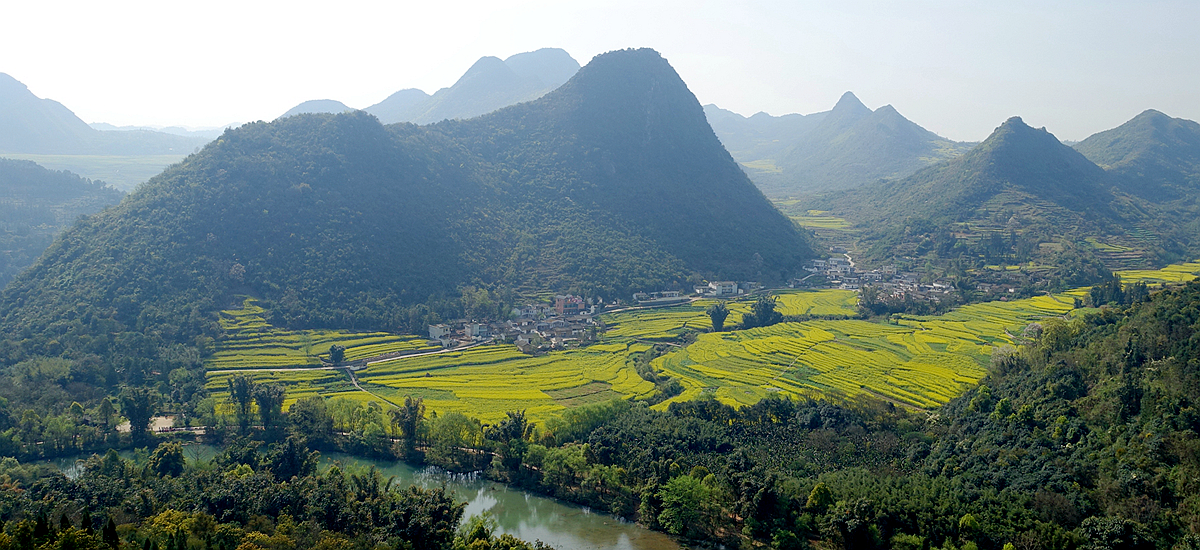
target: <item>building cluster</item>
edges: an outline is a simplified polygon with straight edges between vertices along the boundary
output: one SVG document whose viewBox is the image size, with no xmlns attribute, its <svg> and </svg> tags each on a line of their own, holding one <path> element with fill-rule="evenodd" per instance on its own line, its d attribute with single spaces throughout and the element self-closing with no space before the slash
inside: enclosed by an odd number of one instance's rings
<svg viewBox="0 0 1200 550">
<path fill-rule="evenodd" d="M 848 257 L 835 257 L 825 259 L 814 259 L 804 268 L 811 274 L 805 277 L 792 280 L 788 285 L 793 288 L 812 287 L 835 288 L 847 290 L 858 290 L 867 285 L 871 285 L 880 290 L 881 297 L 889 296 L 902 299 L 906 297 L 925 300 L 940 301 L 940 296 L 948 294 L 955 289 L 950 285 L 942 282 L 920 282 L 920 274 L 913 272 L 901 272 L 893 265 L 889 265 L 867 271 L 856 268 Z"/>
<path fill-rule="evenodd" d="M 593 338 L 602 327 L 596 315 L 598 304 L 590 303 L 579 296 L 571 295 L 556 295 L 552 304 L 529 304 L 513 308 L 510 320 L 493 322 L 478 322 L 461 320 L 446 324 L 429 325 L 429 340 L 448 348 L 486 341 L 499 340 L 514 343 L 522 352 L 531 353 L 577 345 L 580 341 Z"/>
</svg>

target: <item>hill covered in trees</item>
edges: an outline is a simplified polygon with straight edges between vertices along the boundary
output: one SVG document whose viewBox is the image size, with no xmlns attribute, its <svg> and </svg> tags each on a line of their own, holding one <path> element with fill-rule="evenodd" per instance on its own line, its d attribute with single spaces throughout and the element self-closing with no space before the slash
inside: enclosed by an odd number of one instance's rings
<svg viewBox="0 0 1200 550">
<path fill-rule="evenodd" d="M 0 158 L 0 289 L 21 271 L 33 263 L 51 243 L 55 236 L 81 216 L 95 213 L 107 206 L 119 202 L 124 193 L 106 186 L 104 182 L 87 180 L 69 172 L 50 171 L 32 162 Z"/>
<path fill-rule="evenodd" d="M 852 92 L 846 92 L 830 111 L 806 115 L 789 115 L 774 117 L 761 113 L 747 118 L 711 105 L 705 108 L 715 131 L 736 159 L 745 166 L 752 179 L 768 196 L 785 197 L 853 188 L 885 179 L 901 178 L 936 162 L 963 154 L 967 146 L 940 137 L 903 117 L 890 104 L 871 111 Z"/>
<path fill-rule="evenodd" d="M 1200 125 L 1193 121 L 1174 118 L 1152 109 L 1145 111 L 1119 127 L 1098 133 L 1075 145 L 1076 150 L 1111 173 L 1125 192 L 1156 202 L 1165 202 L 1191 198 L 1192 202 L 1200 188 Z"/>
<path fill-rule="evenodd" d="M 2 294 L 3 358 L 8 365 L 35 354 L 114 355 L 149 366 L 175 342 L 186 347 L 217 332 L 215 314 L 235 293 L 259 295 L 269 304 L 274 324 L 293 326 L 421 330 L 434 313 L 446 318 L 461 315 L 460 293 L 466 288 L 487 289 L 498 311 L 522 294 L 570 291 L 610 301 L 636 290 L 675 287 L 700 277 L 782 280 L 812 254 L 802 236 L 751 184 L 708 127 L 700 105 L 668 63 L 650 49 L 600 55 L 563 87 L 534 102 L 518 105 L 475 119 L 420 127 L 408 124 L 384 126 L 369 114 L 302 115 L 234 129 L 130 195 L 120 206 L 77 223 Z"/>
</svg>

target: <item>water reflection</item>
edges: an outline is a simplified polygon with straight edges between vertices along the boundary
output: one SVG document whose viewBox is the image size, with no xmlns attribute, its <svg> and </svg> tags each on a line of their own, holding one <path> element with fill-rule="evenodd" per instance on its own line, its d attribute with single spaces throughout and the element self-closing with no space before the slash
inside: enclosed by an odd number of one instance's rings
<svg viewBox="0 0 1200 550">
<path fill-rule="evenodd" d="M 336 462 L 347 468 L 364 468 L 374 465 L 385 478 L 394 476 L 397 487 L 413 484 L 428 488 L 443 486 L 459 499 L 466 500 L 465 517 L 488 513 L 496 520 L 498 530 L 528 541 L 540 540 L 559 550 L 680 550 L 680 546 L 664 534 L 645 529 L 616 517 L 489 481 L 476 474 L 455 474 L 431 467 L 416 469 L 403 463 L 371 460 L 338 453 L 323 453 L 321 468 L 327 468 Z M 78 477 L 87 457 L 57 459 L 44 462 L 56 466 L 70 478 Z M 207 461 L 219 451 L 214 447 L 193 444 L 184 449 L 188 462 Z M 118 453 L 125 459 L 133 458 L 133 453 L 126 451 Z"/>
<path fill-rule="evenodd" d="M 406 464 L 374 461 L 332 453 L 324 456 L 324 462 L 329 465 L 335 460 L 347 465 L 376 466 L 384 476 L 395 476 L 398 486 L 413 483 L 426 487 L 444 486 L 459 498 L 467 501 L 465 512 L 467 517 L 487 512 L 496 520 L 498 530 L 528 541 L 540 540 L 560 550 L 678 550 L 680 546 L 664 534 L 648 530 L 616 517 L 520 490 L 486 480 L 475 474 L 453 474 L 434 468 L 414 469 Z"/>
</svg>

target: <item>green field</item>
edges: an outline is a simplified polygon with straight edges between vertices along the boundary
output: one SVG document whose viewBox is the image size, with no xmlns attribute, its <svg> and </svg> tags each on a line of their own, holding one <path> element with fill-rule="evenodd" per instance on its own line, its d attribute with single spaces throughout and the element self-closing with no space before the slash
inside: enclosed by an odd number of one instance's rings
<svg viewBox="0 0 1200 550">
<path fill-rule="evenodd" d="M 317 330 L 293 331 L 270 327 L 264 317 L 265 311 L 253 298 L 244 298 L 242 309 L 221 311 L 220 323 L 227 336 L 217 343 L 215 352 L 204 364 L 209 371 L 319 366 L 321 356 L 327 359 L 330 346 L 340 345 L 346 348 L 345 360 L 350 361 L 391 353 L 438 349 L 427 345 L 425 338 L 378 332 L 360 332 Z"/>
<path fill-rule="evenodd" d="M 848 229 L 852 226 L 848 221 L 843 218 L 830 215 L 824 212 L 810 210 L 806 215 L 794 215 L 788 216 L 800 226 L 812 229 L 832 229 L 841 230 Z"/>
<path fill-rule="evenodd" d="M 656 342 L 674 342 L 683 332 L 698 331 L 695 342 L 654 359 L 655 369 L 680 381 L 685 392 L 657 407 L 709 393 L 734 406 L 754 403 L 770 394 L 838 399 L 872 396 L 924 410 L 943 404 L 983 378 L 991 351 L 998 345 L 1011 344 L 1029 323 L 1043 318 L 1075 314 L 1074 299 L 1088 293 L 1083 287 L 1059 295 L 967 305 L 940 316 L 895 316 L 889 324 L 847 319 L 794 321 L 752 330 L 711 333 L 705 309 L 714 302 L 708 299 L 672 307 L 629 310 L 602 316 L 607 329 L 599 344 L 529 357 L 510 345 L 491 345 L 375 363 L 355 374 L 367 393 L 356 390 L 344 372 L 332 370 L 245 371 L 275 365 L 317 365 L 300 350 L 306 337 L 318 353 L 333 343 L 345 344 L 350 358 L 423 348 L 423 338 L 390 334 L 323 331 L 288 331 L 270 327 L 255 300 L 247 299 L 241 309 L 223 312 L 221 322 L 229 336 L 217 343 L 217 353 L 207 363 L 210 370 L 241 369 L 260 381 L 286 384 L 289 404 L 304 396 L 344 397 L 385 406 L 411 395 L 422 397 L 431 412 L 457 411 L 493 423 L 507 411 L 522 410 L 541 423 L 565 408 L 617 398 L 646 398 L 654 393 L 654 385 L 636 375 L 636 359 Z M 856 292 L 839 290 L 777 291 L 778 308 L 786 315 L 849 316 L 855 314 Z M 1200 263 L 1189 263 L 1157 270 L 1119 272 L 1125 282 L 1178 282 L 1193 279 Z M 207 386 L 220 402 L 227 401 L 226 384 L 231 372 L 210 372 Z M 735 325 L 751 303 L 749 298 L 728 303 L 731 313 L 726 325 Z"/>
<path fill-rule="evenodd" d="M 734 332 L 702 334 L 692 345 L 654 360 L 656 368 L 678 378 L 687 390 L 672 400 L 688 400 L 710 391 L 721 401 L 734 405 L 752 404 L 772 392 L 795 396 L 852 397 L 867 394 L 916 407 L 933 407 L 944 403 L 987 374 L 984 368 L 993 346 L 1012 342 L 1004 331 L 1019 333 L 1029 322 L 1048 316 L 1065 314 L 1073 308 L 1071 299 L 1059 301 L 1049 297 L 1037 297 L 1025 300 L 968 305 L 940 317 L 900 317 L 895 324 L 880 324 L 857 320 L 808 321 Z"/>
<path fill-rule="evenodd" d="M 1157 270 L 1130 270 L 1116 272 L 1125 284 L 1143 282 L 1148 284 L 1163 283 L 1183 283 L 1195 279 L 1200 271 L 1200 260 L 1188 263 L 1176 264 Z"/>
</svg>

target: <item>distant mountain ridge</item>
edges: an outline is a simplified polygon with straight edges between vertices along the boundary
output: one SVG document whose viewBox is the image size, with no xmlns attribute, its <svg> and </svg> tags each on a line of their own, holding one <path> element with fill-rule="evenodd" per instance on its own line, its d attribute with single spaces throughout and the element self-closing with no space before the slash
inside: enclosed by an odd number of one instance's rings
<svg viewBox="0 0 1200 550">
<path fill-rule="evenodd" d="M 328 99 L 322 99 L 318 100 L 308 100 L 290 109 L 281 115 L 280 118 L 302 114 L 325 113 L 336 114 L 352 110 L 354 110 L 339 101 Z"/>
<path fill-rule="evenodd" d="M 562 85 L 578 71 L 580 66 L 565 50 L 554 48 L 544 48 L 535 51 L 516 54 L 504 60 L 490 56 L 481 57 L 452 86 L 441 89 L 431 95 L 414 88 L 400 90 L 378 103 L 362 109 L 375 116 L 384 124 L 410 122 L 423 125 L 446 120 L 473 118 L 518 103 L 533 100 Z M 301 112 L 322 113 L 338 113 L 352 109 L 339 102 L 330 100 L 315 100 L 305 102 L 290 110 L 282 116 L 290 116 Z"/>
<path fill-rule="evenodd" d="M 49 99 L 38 98 L 23 84 L 6 74 L 0 72 L 0 153 L 123 155 L 147 155 L 186 154 L 209 140 L 202 138 L 187 137 L 152 131 L 102 132 L 91 127 L 60 103 Z"/>
<path fill-rule="evenodd" d="M 215 332 L 215 313 L 237 293 L 253 293 L 269 305 L 273 322 L 285 325 L 419 330 L 440 311 L 449 316 L 465 288 L 483 287 L 498 298 L 568 291 L 613 300 L 637 289 L 676 288 L 701 277 L 781 281 L 797 271 L 812 254 L 803 236 L 754 187 L 713 134 L 698 102 L 668 63 L 653 50 L 625 50 L 598 56 L 563 86 L 541 98 L 472 119 L 427 125 L 382 125 L 366 113 L 307 114 L 241 126 L 139 188 L 118 206 L 77 224 L 0 295 L 0 325 L 5 331 L 18 326 L 40 330 L 78 304 L 87 304 L 95 319 L 110 318 L 128 331 L 153 326 L 157 338 L 190 344 L 196 336 Z M 70 280 L 74 284 L 51 293 L 47 286 Z"/>
<path fill-rule="evenodd" d="M 770 196 L 783 197 L 856 187 L 883 179 L 894 179 L 908 175 L 923 167 L 962 154 L 968 147 L 938 136 L 903 117 L 890 104 L 871 111 L 852 92 L 845 92 L 831 111 L 806 115 L 789 115 L 774 118 L 762 113 L 748 118 L 711 106 L 706 109 L 719 136 L 761 189 Z"/>
</svg>

